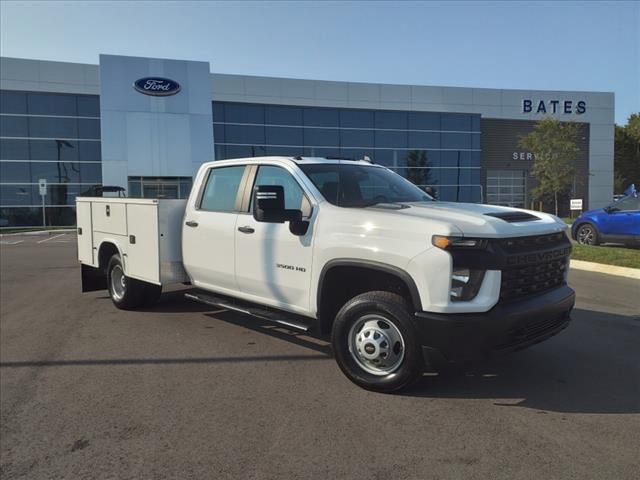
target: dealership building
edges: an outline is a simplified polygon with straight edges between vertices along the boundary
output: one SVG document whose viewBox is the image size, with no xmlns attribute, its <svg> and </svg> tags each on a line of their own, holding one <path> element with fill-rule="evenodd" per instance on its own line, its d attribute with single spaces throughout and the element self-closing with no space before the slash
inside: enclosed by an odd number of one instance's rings
<svg viewBox="0 0 640 480">
<path fill-rule="evenodd" d="M 121 187 L 128 196 L 183 198 L 188 195 L 195 173 L 202 162 L 231 158 L 272 155 L 362 158 L 366 155 L 422 186 L 433 186 L 440 200 L 487 203 L 530 208 L 535 179 L 531 173 L 534 156 L 518 146 L 520 137 L 532 131 L 537 120 L 547 117 L 579 123 L 579 155 L 575 164 L 575 178 L 569 196 L 583 199 L 585 209 L 605 206 L 613 196 L 614 94 L 609 92 L 547 91 L 401 85 L 308 80 L 211 73 L 207 62 L 100 55 L 99 65 L 6 58 L 0 58 L 0 227 L 75 224 L 75 196 L 101 194 L 101 186 Z"/>
</svg>

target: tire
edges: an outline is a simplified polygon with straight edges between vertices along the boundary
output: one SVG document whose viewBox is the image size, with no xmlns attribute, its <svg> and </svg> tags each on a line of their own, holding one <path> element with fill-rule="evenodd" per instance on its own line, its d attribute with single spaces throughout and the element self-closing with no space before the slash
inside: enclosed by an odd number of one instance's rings
<svg viewBox="0 0 640 480">
<path fill-rule="evenodd" d="M 423 361 L 409 306 L 403 297 L 393 293 L 381 291 L 372 291 L 357 296 L 347 302 L 338 313 L 333 324 L 331 340 L 335 358 L 341 370 L 351 381 L 365 389 L 380 392 L 389 393 L 406 387 L 422 375 Z"/>
<path fill-rule="evenodd" d="M 590 245 L 594 246 L 599 245 L 600 241 L 597 229 L 593 224 L 589 223 L 583 223 L 577 228 L 576 233 L 576 240 L 578 244 L 585 245 Z"/>
<path fill-rule="evenodd" d="M 121 259 L 119 254 L 115 254 L 109 259 L 107 270 L 107 284 L 110 296 L 115 306 L 120 309 L 127 310 L 132 310 L 143 304 L 145 296 L 145 283 L 130 278 L 125 275 Z"/>
</svg>

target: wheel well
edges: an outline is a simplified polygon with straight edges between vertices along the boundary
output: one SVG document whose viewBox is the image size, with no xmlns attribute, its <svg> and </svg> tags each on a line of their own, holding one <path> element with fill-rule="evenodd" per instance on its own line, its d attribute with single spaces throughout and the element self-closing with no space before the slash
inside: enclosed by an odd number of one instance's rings
<svg viewBox="0 0 640 480">
<path fill-rule="evenodd" d="M 109 260 L 114 254 L 118 254 L 120 252 L 117 248 L 114 243 L 109 242 L 105 242 L 101 244 L 98 255 L 99 268 L 106 271 Z"/>
<path fill-rule="evenodd" d="M 408 275 L 375 266 L 347 264 L 329 267 L 321 274 L 317 300 L 319 325 L 322 333 L 329 333 L 336 315 L 342 306 L 350 299 L 362 293 L 370 291 L 386 291 L 399 294 L 417 311 L 421 309 L 419 296 L 414 282 Z"/>
</svg>

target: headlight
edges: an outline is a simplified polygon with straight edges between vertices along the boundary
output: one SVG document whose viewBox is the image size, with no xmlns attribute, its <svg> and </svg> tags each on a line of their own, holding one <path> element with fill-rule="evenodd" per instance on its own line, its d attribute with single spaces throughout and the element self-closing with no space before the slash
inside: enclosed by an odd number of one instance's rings
<svg viewBox="0 0 640 480">
<path fill-rule="evenodd" d="M 483 270 L 471 270 L 467 268 L 454 268 L 451 277 L 451 284 L 450 297 L 452 301 L 469 301 L 476 297 L 480 289 L 485 271 Z"/>
<path fill-rule="evenodd" d="M 487 239 L 468 238 L 449 236 L 434 235 L 432 238 L 432 244 L 437 247 L 445 250 L 450 249 L 482 249 L 487 247 Z"/>
</svg>

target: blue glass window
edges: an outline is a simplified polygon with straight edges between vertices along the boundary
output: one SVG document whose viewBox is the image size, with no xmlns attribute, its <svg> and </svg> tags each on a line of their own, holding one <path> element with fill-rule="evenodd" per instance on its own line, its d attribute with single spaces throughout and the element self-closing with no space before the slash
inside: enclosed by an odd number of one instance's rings
<svg viewBox="0 0 640 480">
<path fill-rule="evenodd" d="M 21 92 L 3 90 L 0 93 L 0 113 L 25 114 L 27 113 L 27 107 L 26 92 Z"/>
<path fill-rule="evenodd" d="M 304 146 L 338 146 L 340 141 L 339 129 L 319 128 L 304 128 Z"/>
<path fill-rule="evenodd" d="M 439 131 L 440 129 L 441 117 L 439 113 L 423 112 L 408 112 L 408 128 L 418 130 L 434 130 Z"/>
<path fill-rule="evenodd" d="M 29 144 L 28 140 L 6 139 L 0 139 L 0 159 L 17 160 L 25 160 L 29 159 Z"/>
<path fill-rule="evenodd" d="M 471 149 L 471 134 L 467 133 L 450 133 L 443 132 L 441 135 L 441 147 L 449 149 Z"/>
<path fill-rule="evenodd" d="M 212 111 L 213 121 L 216 122 L 224 122 L 225 120 L 225 104 L 221 102 L 217 102 L 216 101 L 212 102 Z"/>
<path fill-rule="evenodd" d="M 406 112 L 388 111 L 375 111 L 375 128 L 379 129 L 383 129 L 387 128 L 392 129 L 401 129 L 403 130 L 407 128 L 407 116 Z"/>
<path fill-rule="evenodd" d="M 0 161 L 0 181 L 8 183 L 31 183 L 30 166 L 30 162 L 12 162 Z"/>
<path fill-rule="evenodd" d="M 302 125 L 302 115 L 303 111 L 302 108 L 296 107 L 280 106 L 268 105 L 266 108 L 265 124 L 282 125 Z"/>
<path fill-rule="evenodd" d="M 39 93 L 27 93 L 28 114 L 46 115 L 77 116 L 77 104 L 75 95 L 63 94 Z"/>
<path fill-rule="evenodd" d="M 360 110 L 340 109 L 340 127 L 345 128 L 374 128 L 374 112 L 369 110 Z"/>
<path fill-rule="evenodd" d="M 77 111 L 79 116 L 94 117 L 99 117 L 100 113 L 99 96 L 87 95 L 77 95 Z"/>
<path fill-rule="evenodd" d="M 84 119 L 78 119 L 78 138 L 89 139 L 100 139 L 100 120 Z"/>
<path fill-rule="evenodd" d="M 407 148 L 407 131 L 375 130 L 375 147 L 396 148 Z"/>
<path fill-rule="evenodd" d="M 14 116 L 2 116 L 0 119 L 0 136 L 11 137 L 28 137 L 28 117 Z"/>
<path fill-rule="evenodd" d="M 340 129 L 340 146 L 345 147 L 366 147 L 374 145 L 374 130 L 358 130 Z"/>
<path fill-rule="evenodd" d="M 265 119 L 264 112 L 264 106 L 256 104 L 245 104 L 229 103 L 225 105 L 225 121 L 235 123 L 248 123 L 263 124 Z"/>
<path fill-rule="evenodd" d="M 273 145 L 302 146 L 303 144 L 303 129 L 296 127 L 266 127 L 266 145 Z"/>
<path fill-rule="evenodd" d="M 440 148 L 440 132 L 431 132 L 409 131 L 408 134 L 408 144 L 409 148 Z"/>
<path fill-rule="evenodd" d="M 230 125 L 225 125 L 225 133 L 224 138 L 226 143 L 232 143 L 256 145 L 265 145 L 265 127 L 261 126 L 245 125 Z"/>
<path fill-rule="evenodd" d="M 472 125 L 471 120 L 472 116 L 467 114 L 460 114 L 448 113 L 446 114 L 442 114 L 441 121 L 441 126 L 442 130 L 447 131 L 467 131 L 471 130 Z"/>
<path fill-rule="evenodd" d="M 340 124 L 340 118 L 338 109 L 308 107 L 303 110 L 304 125 L 311 126 L 315 126 L 338 127 Z"/>
</svg>

